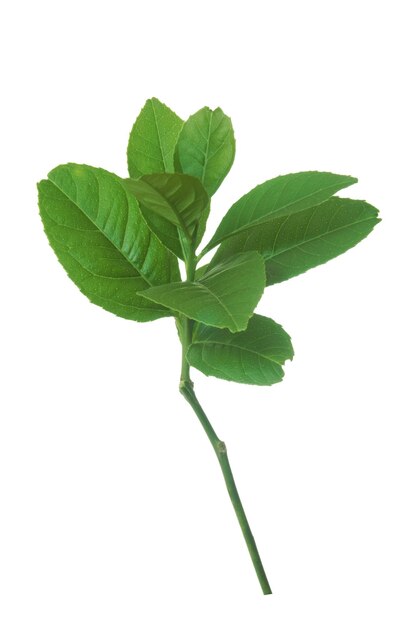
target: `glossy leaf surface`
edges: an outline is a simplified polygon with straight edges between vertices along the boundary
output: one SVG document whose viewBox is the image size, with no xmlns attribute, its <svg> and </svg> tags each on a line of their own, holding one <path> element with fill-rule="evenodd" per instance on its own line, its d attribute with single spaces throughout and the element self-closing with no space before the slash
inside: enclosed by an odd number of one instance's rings
<svg viewBox="0 0 417 626">
<path fill-rule="evenodd" d="M 281 326 L 269 318 L 255 314 L 250 320 L 245 331 L 236 333 L 232 333 L 227 330 L 214 328 L 200 324 L 196 325 L 192 343 L 187 354 L 187 358 L 190 364 L 209 376 L 213 376 L 234 382 L 258 385 L 271 385 L 282 380 L 284 373 L 282 366 L 287 359 L 293 359 L 293 350 L 290 337 Z"/>
<path fill-rule="evenodd" d="M 157 214 L 142 207 L 140 207 L 141 211 L 146 222 L 151 231 L 153 232 L 164 246 L 180 259 L 184 260 L 184 254 L 180 239 L 179 231 L 176 226 Z"/>
<path fill-rule="evenodd" d="M 259 225 L 225 241 L 219 248 L 212 261 L 213 265 L 240 252 L 255 250 L 261 253 L 266 264 L 267 285 L 271 285 L 288 279 L 335 258 L 357 244 L 368 235 L 379 221 L 377 209 L 363 201 L 334 197 L 310 209 Z"/>
<path fill-rule="evenodd" d="M 166 308 L 152 303 L 136 294 L 152 285 L 156 285 L 180 279 L 177 261 L 150 231 L 140 212 L 136 199 L 124 188 L 123 181 L 116 176 L 104 170 L 83 165 L 67 164 L 56 168 L 50 172 L 49 179 L 39 183 L 39 200 L 40 212 L 50 244 L 69 276 L 84 294 L 94 303 L 119 316 L 138 321 L 147 321 L 171 314 Z"/>
<path fill-rule="evenodd" d="M 182 229 L 191 236 L 195 225 L 209 204 L 209 198 L 203 186 L 197 178 L 183 174 L 173 173 L 162 173 L 145 175 L 137 179 L 129 179 L 125 181 L 128 188 L 134 195 L 139 202 L 141 209 L 156 214 Z"/>
<path fill-rule="evenodd" d="M 205 249 L 210 250 L 224 240 L 260 223 L 268 222 L 276 218 L 296 213 L 317 205 L 331 197 L 336 192 L 356 182 L 355 178 L 324 172 L 301 172 L 277 177 L 257 186 L 241 198 L 232 206 L 224 217 L 213 237 Z"/>
<path fill-rule="evenodd" d="M 200 280 L 192 282 L 187 281 L 168 284 L 163 286 L 150 288 L 140 294 L 152 301 L 178 312 L 194 320 L 202 322 L 208 325 L 223 328 L 227 328 L 233 332 L 244 330 L 263 292 L 265 284 L 265 274 L 264 263 L 261 256 L 255 252 L 249 252 L 237 256 L 216 266 Z"/>
<path fill-rule="evenodd" d="M 204 107 L 189 118 L 182 127 L 175 150 L 175 169 L 199 178 L 210 196 L 215 193 L 229 171 L 233 163 L 235 152 L 235 142 L 232 124 L 230 119 L 219 107 L 214 110 Z"/>
<path fill-rule="evenodd" d="M 136 179 L 144 174 L 174 171 L 173 158 L 174 150 L 183 122 L 172 110 L 156 98 L 147 100 L 133 126 L 129 139 L 127 152 L 129 176 Z"/>
</svg>

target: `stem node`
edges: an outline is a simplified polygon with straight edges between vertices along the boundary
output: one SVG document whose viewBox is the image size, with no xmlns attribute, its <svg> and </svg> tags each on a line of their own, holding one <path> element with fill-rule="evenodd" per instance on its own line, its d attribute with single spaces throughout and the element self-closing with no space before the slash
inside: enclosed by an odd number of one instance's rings
<svg viewBox="0 0 417 626">
<path fill-rule="evenodd" d="M 219 440 L 217 443 L 217 454 L 220 455 L 227 455 L 227 451 L 226 444 L 222 441 Z"/>
</svg>

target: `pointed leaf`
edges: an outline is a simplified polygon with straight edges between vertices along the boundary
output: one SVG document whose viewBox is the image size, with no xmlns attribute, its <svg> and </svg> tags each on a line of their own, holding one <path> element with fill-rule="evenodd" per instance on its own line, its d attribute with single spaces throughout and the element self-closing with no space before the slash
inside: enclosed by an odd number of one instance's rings
<svg viewBox="0 0 417 626">
<path fill-rule="evenodd" d="M 94 303 L 119 316 L 138 321 L 146 321 L 169 315 L 169 311 L 161 306 L 150 306 L 149 300 L 138 297 L 137 292 L 152 286 L 180 279 L 177 261 L 149 230 L 141 214 L 136 199 L 123 187 L 123 181 L 116 176 L 103 170 L 83 165 L 68 164 L 56 168 L 50 172 L 49 179 L 39 182 L 39 204 L 41 217 L 51 246 L 70 277 L 84 294 Z"/>
<path fill-rule="evenodd" d="M 214 328 L 197 323 L 193 336 L 193 341 L 187 353 L 187 359 L 190 364 L 209 376 L 213 376 L 230 381 L 241 383 L 260 385 L 271 385 L 282 380 L 284 373 L 282 366 L 286 360 L 293 358 L 293 350 L 290 337 L 281 326 L 269 318 L 255 314 L 249 321 L 247 329 L 243 332 L 231 333 L 227 330 Z"/>
<path fill-rule="evenodd" d="M 173 283 L 148 289 L 140 293 L 144 297 L 169 308 L 197 321 L 221 328 L 227 328 L 233 332 L 244 330 L 263 292 L 265 281 L 264 267 L 262 257 L 253 251 L 235 257 L 215 267 L 199 281 Z"/>
<path fill-rule="evenodd" d="M 335 197 L 315 207 L 254 227 L 225 241 L 219 248 L 211 262 L 214 265 L 240 252 L 255 250 L 261 253 L 266 263 L 267 285 L 281 282 L 337 257 L 358 243 L 368 235 L 379 221 L 377 209 L 364 201 Z"/>
<path fill-rule="evenodd" d="M 254 188 L 235 203 L 224 217 L 212 239 L 206 247 L 205 252 L 211 249 L 222 241 L 255 225 L 304 210 L 317 205 L 331 197 L 336 192 L 356 182 L 356 178 L 324 172 L 301 172 L 277 177 Z"/>
<path fill-rule="evenodd" d="M 175 151 L 175 166 L 176 170 L 199 178 L 210 196 L 214 194 L 229 171 L 233 163 L 235 152 L 235 142 L 232 124 L 230 118 L 224 114 L 220 107 L 214 110 L 204 107 L 189 118 L 185 123 L 179 136 Z"/>
<path fill-rule="evenodd" d="M 145 174 L 150 174 L 160 172 L 174 172 L 173 157 L 174 150 L 183 122 L 174 112 L 156 98 L 151 98 L 146 102 L 133 126 L 129 139 L 127 153 L 129 174 L 133 179 Z"/>
</svg>

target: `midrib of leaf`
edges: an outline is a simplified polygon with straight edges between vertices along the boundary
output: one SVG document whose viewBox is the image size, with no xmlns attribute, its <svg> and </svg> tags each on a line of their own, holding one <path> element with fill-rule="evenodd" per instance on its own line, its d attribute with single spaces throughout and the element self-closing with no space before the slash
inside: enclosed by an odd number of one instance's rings
<svg viewBox="0 0 417 626">
<path fill-rule="evenodd" d="M 260 203 L 259 201 L 255 203 L 254 202 L 250 215 L 249 222 L 251 225 L 255 225 L 259 220 L 255 220 L 254 222 L 251 221 Z M 287 179 L 284 186 L 281 191 L 280 194 L 279 198 L 275 201 L 274 208 L 271 212 L 272 213 L 275 209 L 276 205 L 279 203 L 279 199 L 285 192 L 287 188 L 290 183 L 290 179 Z M 248 199 L 246 199 L 244 205 L 245 206 L 247 205 Z M 302 186 L 305 186 L 305 180 Z"/>
<path fill-rule="evenodd" d="M 139 148 L 135 148 L 135 152 L 139 154 L 141 154 L 147 158 L 159 163 L 161 161 L 157 158 L 159 157 L 154 156 Z M 147 139 L 144 139 L 142 135 L 141 137 L 143 141 L 144 140 L 152 146 L 156 146 L 156 144 Z M 139 173 L 140 172 L 139 176 L 140 176 L 144 175 L 142 171 L 138 169 Z"/>
<path fill-rule="evenodd" d="M 217 295 L 213 292 L 204 284 L 200 282 L 201 283 L 192 283 L 196 285 L 197 285 L 205 290 L 214 297 L 225 311 L 228 316 L 233 323 L 236 330 L 238 329 L 236 320 L 228 309 L 226 305 L 219 299 Z"/>
<path fill-rule="evenodd" d="M 133 279 L 137 280 L 137 277 L 133 276 L 129 277 L 116 277 L 102 276 L 94 272 L 90 269 L 81 264 L 73 255 L 69 250 L 65 249 L 65 251 L 73 260 L 76 263 L 82 267 L 84 271 L 93 276 L 100 278 L 104 278 L 107 280 L 120 280 Z M 147 311 L 147 307 L 129 305 L 124 303 L 123 307 L 132 309 L 133 310 L 140 310 Z M 101 295 L 99 297 L 103 302 L 107 302 L 114 305 L 114 300 Z M 157 310 L 165 312 L 165 308 L 159 309 L 155 308 L 154 310 Z M 85 280 L 82 280 L 81 283 L 85 282 Z"/>
<path fill-rule="evenodd" d="M 209 161 L 212 160 L 223 147 L 225 143 L 225 141 L 222 141 L 215 151 L 208 157 L 207 162 L 211 162 Z M 213 136 L 221 125 L 221 121 L 213 132 Z"/>
<path fill-rule="evenodd" d="M 328 235 L 343 230 L 347 230 L 353 226 L 375 219 L 379 219 L 375 217 L 370 217 L 352 222 L 346 225 L 342 226 L 336 228 L 328 229 L 323 233 L 319 235 L 306 239 L 304 234 L 303 241 L 297 244 L 290 245 L 284 248 L 280 249 L 280 251 L 275 253 L 273 252 L 262 254 L 266 260 L 270 260 L 274 257 L 276 257 L 283 253 L 293 249 L 300 248 L 304 244 L 309 243 L 313 241 L 323 239 Z M 279 234 L 287 221 L 291 216 L 287 216 L 285 222 L 283 222 L 275 238 L 274 243 L 272 247 L 274 247 L 278 239 Z M 311 214 L 309 222 L 307 228 L 307 230 L 313 218 L 314 214 Z M 314 253 L 309 253 L 315 256 Z"/>
<path fill-rule="evenodd" d="M 205 279 L 210 278 L 214 276 L 220 276 L 220 275 L 228 272 L 230 268 L 226 263 L 223 264 L 227 266 L 220 269 L 216 269 L 216 267 L 210 269 L 204 276 Z M 241 253 L 244 254 L 246 253 Z"/>
<path fill-rule="evenodd" d="M 298 203 L 302 200 L 304 200 L 314 196 L 319 192 L 325 191 L 334 187 L 338 187 L 338 185 L 332 184 L 319 190 L 306 195 L 298 199 L 288 203 L 279 208 L 281 210 L 285 210 L 294 205 Z M 274 212 L 275 208 L 251 224 L 254 225 L 258 222 L 262 223 L 270 214 Z M 282 192 L 285 190 L 282 190 L 281 194 L 282 196 Z M 276 206 L 277 202 L 275 205 Z"/>
<path fill-rule="evenodd" d="M 123 304 L 123 307 L 131 310 L 136 311 L 138 310 L 147 312 L 149 310 L 145 307 L 141 306 L 136 306 L 125 304 Z M 102 302 L 107 302 L 114 305 L 114 301 L 108 298 L 101 296 L 99 296 L 100 300 L 104 301 Z M 165 308 L 159 308 L 159 309 L 155 307 L 155 308 L 152 309 L 155 311 L 159 311 L 165 313 L 166 313 L 167 309 Z"/>
<path fill-rule="evenodd" d="M 87 272 L 91 275 L 100 278 L 104 278 L 107 280 L 137 280 L 138 276 L 112 276 L 104 275 L 93 272 L 90 268 L 83 265 L 80 262 L 71 252 L 70 249 L 64 248 L 65 252 L 79 265 Z M 51 217 L 47 210 L 45 212 L 48 216 L 49 219 L 61 228 L 65 228 L 72 231 L 72 227 L 64 226 Z M 50 233 L 50 238 L 53 239 L 58 247 L 63 247 L 63 244 Z M 137 270 L 133 266 L 132 267 L 136 272 Z M 140 276 L 141 279 L 145 277 Z"/>
<path fill-rule="evenodd" d="M 153 286 L 147 277 L 134 266 L 132 262 L 123 251 L 116 247 L 116 245 L 110 240 L 108 236 L 98 225 L 94 223 L 89 215 L 77 204 L 78 192 L 78 188 L 75 184 L 76 193 L 75 194 L 75 201 L 64 191 L 52 181 L 50 181 L 71 203 L 75 205 L 94 226 L 105 238 L 109 243 L 112 246 L 119 252 L 138 274 L 151 287 Z M 100 184 L 94 172 L 93 174 L 97 183 L 98 207 L 100 203 Z M 128 202 L 128 197 L 122 185 L 119 184 Z M 147 250 L 145 257 L 146 258 L 149 251 L 149 244 Z M 48 215 L 55 223 L 61 227 L 56 221 Z M 124 230 L 124 239 L 126 235 L 126 227 Z M 63 227 L 71 229 L 72 227 L 65 226 Z M 99 207 L 96 211 L 98 216 Z M 139 205 L 138 210 L 140 211 Z"/>
<path fill-rule="evenodd" d="M 201 355 L 202 361 L 212 370 L 220 374 L 220 378 L 224 378 L 225 373 L 230 379 L 230 375 L 226 368 L 221 370 L 219 367 L 215 367 L 212 363 L 205 358 L 205 350 L 207 350 L 207 346 L 203 346 L 203 349 Z M 252 374 L 248 372 L 242 359 L 242 355 L 239 351 L 239 358 L 240 364 L 245 376 L 252 381 L 255 381 L 256 379 Z M 264 367 L 266 364 L 260 359 L 260 355 L 255 353 L 258 359 L 259 369 L 264 381 L 269 381 L 269 377 L 265 374 Z M 275 366 L 279 367 L 283 374 L 283 369 L 282 365 L 278 363 L 274 363 Z"/>
<path fill-rule="evenodd" d="M 63 248 L 65 253 L 69 255 L 77 265 L 81 267 L 86 272 L 92 276 L 99 278 L 104 278 L 107 280 L 121 280 L 125 281 L 131 279 L 137 280 L 137 276 L 124 276 L 120 277 L 112 276 L 103 276 L 94 272 L 89 268 L 81 264 L 79 260 L 72 254 L 70 250 L 64 247 L 61 242 L 51 235 L 49 235 L 56 243 L 58 248 Z M 134 306 L 129 304 L 123 303 L 122 306 L 133 311 L 148 311 L 147 307 L 139 306 Z M 61 228 L 73 229 L 72 227 L 64 226 L 51 217 L 47 210 L 46 212 L 49 219 Z M 98 298 L 103 302 L 114 304 L 114 300 L 101 295 Z M 154 308 L 155 311 L 160 311 L 164 313 L 166 312 L 166 308 Z M 80 280 L 81 285 L 87 280 Z M 138 270 L 132 266 L 135 271 Z"/>
<path fill-rule="evenodd" d="M 203 168 L 202 177 L 203 184 L 204 184 L 206 171 L 208 160 L 208 156 L 210 144 L 210 135 L 212 124 L 213 117 L 213 113 L 214 112 L 210 111 L 210 116 L 208 129 L 206 141 L 206 148 L 204 156 Z"/>
<path fill-rule="evenodd" d="M 224 371 L 216 367 L 206 360 L 204 352 L 204 347 L 201 356 L 203 363 L 205 363 L 208 367 L 217 372 L 220 374 L 224 374 Z M 190 348 L 191 350 L 191 345 Z M 222 377 L 221 375 L 220 378 Z"/>
<path fill-rule="evenodd" d="M 219 345 L 225 347 L 233 348 L 238 351 L 245 351 L 252 354 L 258 356 L 258 358 L 267 360 L 277 365 L 282 365 L 270 357 L 250 349 L 239 345 L 227 343 L 223 343 L 219 341 L 214 341 L 210 340 L 206 341 L 201 341 L 197 340 L 192 342 L 191 346 L 199 344 L 209 348 L 209 345 Z"/>
<path fill-rule="evenodd" d="M 268 217 L 275 212 L 279 199 L 274 203 L 274 208 L 260 218 L 252 222 L 244 224 L 232 232 L 220 237 L 220 239 L 214 238 L 206 247 L 203 251 L 208 251 L 222 241 L 229 238 L 254 226 L 256 226 L 269 221 Z M 290 202 L 280 207 L 279 210 L 281 212 L 302 201 L 314 196 L 319 193 L 339 186 L 335 184 L 331 184 L 326 187 L 323 187 L 317 190 Z M 254 205 L 251 215 L 252 215 L 261 202 L 258 200 Z M 281 191 L 280 198 L 285 190 L 285 186 Z M 249 201 L 249 199 L 245 199 L 244 207 Z M 352 179 L 352 184 L 354 183 L 356 179 Z M 288 180 L 286 187 L 289 183 L 289 182 Z"/>
<path fill-rule="evenodd" d="M 167 167 L 166 156 L 163 152 L 162 150 L 161 135 L 160 130 L 158 124 L 157 117 L 156 113 L 153 99 L 151 100 L 152 106 L 152 111 L 154 116 L 155 126 L 158 138 L 158 145 L 161 156 L 164 166 L 165 171 L 167 171 Z"/>
<path fill-rule="evenodd" d="M 90 268 L 83 265 L 80 262 L 71 252 L 70 249 L 65 248 L 62 243 L 51 234 L 50 233 L 49 237 L 56 242 L 57 247 L 63 247 L 66 253 L 79 265 L 88 273 L 92 276 L 99 278 L 104 278 L 107 280 L 137 280 L 138 276 L 112 276 L 104 275 L 93 272 Z M 72 230 L 72 227 L 62 225 L 58 222 L 52 217 L 50 215 L 46 209 L 45 211 L 49 219 L 61 228 Z M 133 266 L 132 267 L 133 271 L 138 271 Z M 145 280 L 143 276 L 139 276 Z"/>
</svg>

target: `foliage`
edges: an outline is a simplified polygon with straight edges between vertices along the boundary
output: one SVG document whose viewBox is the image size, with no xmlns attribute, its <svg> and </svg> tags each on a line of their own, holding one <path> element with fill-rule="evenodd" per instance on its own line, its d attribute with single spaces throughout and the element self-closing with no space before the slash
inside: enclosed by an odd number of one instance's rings
<svg viewBox="0 0 417 626">
<path fill-rule="evenodd" d="M 291 339 L 282 327 L 271 319 L 254 313 L 266 286 L 281 282 L 335 258 L 365 238 L 379 221 L 376 209 L 364 201 L 343 198 L 333 195 L 356 182 L 354 177 L 324 172 L 309 171 L 278 176 L 259 185 L 237 200 L 224 216 L 213 236 L 199 254 L 197 250 L 204 234 L 212 197 L 231 168 L 235 153 L 235 140 L 231 121 L 220 108 L 214 110 L 204 107 L 184 121 L 155 97 L 147 101 L 132 128 L 127 151 L 129 178 L 121 178 L 114 174 L 88 165 L 67 164 L 56 167 L 38 184 L 40 213 L 50 245 L 71 279 L 91 302 L 121 317 L 140 322 L 166 317 L 175 318 L 183 350 L 181 390 L 203 424 L 219 459 L 235 509 L 264 592 L 271 592 L 228 465 L 224 444 L 216 436 L 194 394 L 190 377 L 190 365 L 207 375 L 235 382 L 257 385 L 271 385 L 282 380 L 284 362 L 293 357 Z M 206 253 L 216 249 L 209 263 L 200 264 Z M 179 262 L 184 263 L 185 277 L 181 278 Z"/>
</svg>

